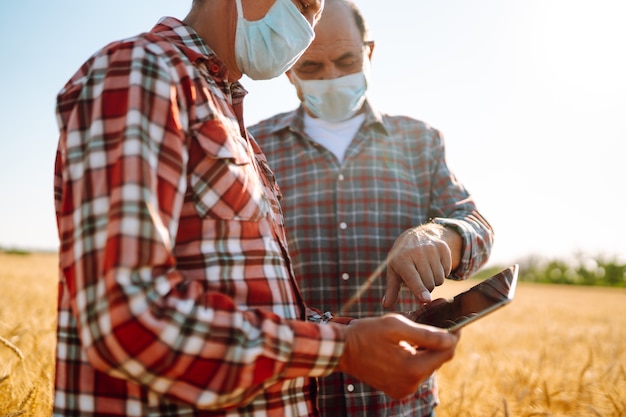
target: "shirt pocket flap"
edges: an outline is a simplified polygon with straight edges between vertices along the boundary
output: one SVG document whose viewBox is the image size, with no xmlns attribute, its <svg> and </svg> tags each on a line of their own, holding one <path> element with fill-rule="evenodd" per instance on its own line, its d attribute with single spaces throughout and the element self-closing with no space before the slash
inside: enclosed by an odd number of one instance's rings
<svg viewBox="0 0 626 417">
<path fill-rule="evenodd" d="M 194 131 L 189 153 L 189 186 L 197 213 L 203 218 L 209 217 L 215 219 L 245 221 L 258 221 L 268 213 L 269 207 L 265 193 L 264 187 L 243 139 L 240 135 L 230 132 L 218 119 L 205 122 Z"/>
<path fill-rule="evenodd" d="M 193 129 L 194 137 L 198 145 L 204 151 L 202 156 L 217 159 L 231 159 L 233 163 L 240 165 L 244 164 L 251 163 L 250 157 L 246 147 L 245 140 L 241 137 L 230 132 L 224 124 L 218 120 L 210 120 L 203 123 L 195 129 Z M 192 160 L 195 155 L 191 155 Z"/>
</svg>

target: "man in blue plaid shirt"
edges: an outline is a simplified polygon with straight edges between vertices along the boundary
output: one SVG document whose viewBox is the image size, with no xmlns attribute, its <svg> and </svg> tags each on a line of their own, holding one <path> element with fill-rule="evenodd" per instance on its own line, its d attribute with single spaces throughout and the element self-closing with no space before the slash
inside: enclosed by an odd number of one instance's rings
<svg viewBox="0 0 626 417">
<path fill-rule="evenodd" d="M 282 193 L 281 205 L 285 216 L 289 249 L 294 261 L 295 273 L 307 304 L 356 318 L 380 315 L 390 310 L 409 311 L 430 300 L 430 292 L 446 278 L 467 279 L 488 261 L 494 238 L 492 228 L 479 212 L 471 196 L 446 165 L 444 142 L 440 132 L 424 123 L 404 116 L 390 116 L 375 109 L 366 96 L 369 79 L 369 66 L 374 46 L 361 13 L 350 0 L 328 0 L 312 44 L 287 74 L 302 103 L 297 110 L 277 115 L 250 128 L 267 157 Z M 432 416 L 438 400 L 434 375 L 412 396 L 398 401 L 346 374 L 337 373 L 321 380 L 319 404 L 323 416 Z M 402 293 L 403 285 L 410 290 Z"/>
</svg>

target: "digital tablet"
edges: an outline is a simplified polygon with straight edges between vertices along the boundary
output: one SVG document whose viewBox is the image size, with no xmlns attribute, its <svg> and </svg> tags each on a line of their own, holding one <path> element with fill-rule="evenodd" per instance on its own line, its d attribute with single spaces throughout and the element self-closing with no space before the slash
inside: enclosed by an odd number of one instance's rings
<svg viewBox="0 0 626 417">
<path fill-rule="evenodd" d="M 515 264 L 506 269 L 449 299 L 439 298 L 428 303 L 419 309 L 409 313 L 409 317 L 417 322 L 454 331 L 510 303 L 515 295 L 519 266 Z"/>
</svg>

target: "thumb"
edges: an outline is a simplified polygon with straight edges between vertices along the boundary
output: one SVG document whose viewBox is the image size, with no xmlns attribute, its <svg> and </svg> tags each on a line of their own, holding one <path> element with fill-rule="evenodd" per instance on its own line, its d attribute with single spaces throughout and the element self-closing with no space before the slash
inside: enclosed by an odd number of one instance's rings
<svg viewBox="0 0 626 417">
<path fill-rule="evenodd" d="M 445 350 L 454 347 L 458 341 L 459 334 L 448 332 L 447 330 L 431 326 L 415 323 L 405 318 L 411 327 L 403 336 L 407 343 L 422 349 L 433 350 Z"/>
</svg>

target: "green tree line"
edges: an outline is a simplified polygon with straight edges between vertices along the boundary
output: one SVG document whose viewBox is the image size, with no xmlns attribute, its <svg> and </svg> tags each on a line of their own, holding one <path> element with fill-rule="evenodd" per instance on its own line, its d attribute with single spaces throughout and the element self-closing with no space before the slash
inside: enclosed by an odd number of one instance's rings
<svg viewBox="0 0 626 417">
<path fill-rule="evenodd" d="M 546 283 L 572 285 L 626 287 L 626 263 L 621 262 L 614 258 L 607 258 L 599 257 L 591 258 L 582 254 L 578 254 L 572 260 L 556 259 L 547 259 L 536 256 L 531 256 L 519 261 L 520 271 L 519 280 L 523 282 Z M 494 266 L 482 270 L 476 274 L 476 278 L 484 279 L 496 273 L 505 267 L 499 266 Z"/>
</svg>

